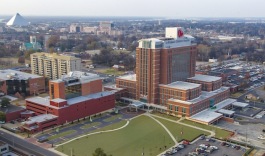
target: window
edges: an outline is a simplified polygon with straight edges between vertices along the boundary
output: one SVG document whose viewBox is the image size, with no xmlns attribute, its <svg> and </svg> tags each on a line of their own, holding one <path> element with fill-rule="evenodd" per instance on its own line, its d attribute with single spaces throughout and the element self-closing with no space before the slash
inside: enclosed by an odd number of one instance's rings
<svg viewBox="0 0 265 156">
<path fill-rule="evenodd" d="M 175 111 L 178 112 L 178 106 L 175 106 Z"/>
<path fill-rule="evenodd" d="M 6 151 L 8 149 L 5 147 L 1 149 L 1 152 Z"/>
<path fill-rule="evenodd" d="M 169 110 L 172 110 L 172 105 L 169 105 Z"/>
<path fill-rule="evenodd" d="M 185 113 L 186 113 L 186 108 L 182 108 L 182 112 Z"/>
</svg>

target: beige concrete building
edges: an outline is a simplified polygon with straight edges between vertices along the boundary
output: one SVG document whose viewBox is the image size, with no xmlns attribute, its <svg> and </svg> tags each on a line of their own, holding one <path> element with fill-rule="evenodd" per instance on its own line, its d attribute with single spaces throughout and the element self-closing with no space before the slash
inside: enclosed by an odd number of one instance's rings
<svg viewBox="0 0 265 156">
<path fill-rule="evenodd" d="M 32 74 L 35 74 L 42 75 L 51 79 L 58 79 L 62 77 L 62 75 L 65 75 L 71 71 L 80 71 L 81 69 L 81 60 L 82 59 L 71 56 L 60 55 L 56 53 L 51 54 L 42 52 L 43 53 L 37 53 L 31 54 L 30 58 L 31 60 L 31 66 Z"/>
</svg>

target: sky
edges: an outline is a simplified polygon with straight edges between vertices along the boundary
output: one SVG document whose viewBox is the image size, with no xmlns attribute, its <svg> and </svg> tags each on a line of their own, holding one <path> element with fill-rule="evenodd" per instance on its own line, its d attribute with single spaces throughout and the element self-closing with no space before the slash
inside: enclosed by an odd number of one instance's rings
<svg viewBox="0 0 265 156">
<path fill-rule="evenodd" d="M 165 17 L 169 18 L 188 17 L 265 17 L 265 0 L 0 0 L 0 15 L 14 15 L 15 13 L 19 13 L 24 16 L 131 16 L 154 17 Z"/>
</svg>

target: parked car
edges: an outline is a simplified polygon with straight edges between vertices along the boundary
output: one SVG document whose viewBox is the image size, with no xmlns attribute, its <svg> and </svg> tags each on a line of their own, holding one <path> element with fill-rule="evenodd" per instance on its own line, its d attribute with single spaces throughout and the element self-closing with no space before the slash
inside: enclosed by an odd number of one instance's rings
<svg viewBox="0 0 265 156">
<path fill-rule="evenodd" d="M 44 136 L 40 138 L 37 140 L 37 141 L 41 143 L 48 141 L 48 138 Z"/>
<path fill-rule="evenodd" d="M 184 145 L 189 145 L 191 143 L 189 141 L 185 140 L 183 142 Z"/>
</svg>

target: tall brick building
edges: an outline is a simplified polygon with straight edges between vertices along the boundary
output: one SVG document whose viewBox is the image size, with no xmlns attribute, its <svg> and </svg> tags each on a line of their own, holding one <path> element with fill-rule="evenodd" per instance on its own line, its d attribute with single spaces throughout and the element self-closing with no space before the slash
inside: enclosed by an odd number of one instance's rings
<svg viewBox="0 0 265 156">
<path fill-rule="evenodd" d="M 190 117 L 199 112 L 215 105 L 221 102 L 229 97 L 229 88 L 225 87 L 222 87 L 222 78 L 213 76 L 203 75 L 195 75 L 197 49 L 197 45 L 194 38 L 188 35 L 184 35 L 182 28 L 178 27 L 169 27 L 171 28 L 166 28 L 165 37 L 143 39 L 139 41 L 139 45 L 136 50 L 136 67 L 134 75 L 127 75 L 116 78 L 116 86 L 111 88 L 114 90 L 120 95 L 120 88 L 126 89 L 127 93 L 127 98 L 139 100 L 147 106 L 153 106 L 162 109 L 168 113 L 173 115 Z M 105 89 L 111 90 L 110 86 Z M 214 122 L 216 118 L 209 122 Z M 220 113 L 215 115 L 219 117 Z M 228 100 L 228 102 L 234 100 Z"/>
</svg>

